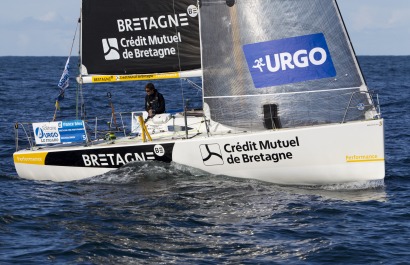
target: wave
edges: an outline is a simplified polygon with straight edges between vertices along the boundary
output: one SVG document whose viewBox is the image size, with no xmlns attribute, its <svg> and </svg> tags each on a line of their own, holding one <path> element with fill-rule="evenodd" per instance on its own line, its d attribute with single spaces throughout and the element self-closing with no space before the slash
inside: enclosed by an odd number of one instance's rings
<svg viewBox="0 0 410 265">
<path fill-rule="evenodd" d="M 136 183 L 146 181 L 163 181 L 173 179 L 184 179 L 209 175 L 209 174 L 198 169 L 173 163 L 167 163 L 156 161 L 136 161 L 128 164 L 116 170 L 110 171 L 104 174 L 87 179 L 78 181 L 78 182 L 87 183 L 112 184 L 125 184 Z"/>
<path fill-rule="evenodd" d="M 318 196 L 326 199 L 350 201 L 386 201 L 385 185 L 383 180 L 329 185 L 313 186 L 287 186 L 274 184 L 251 179 L 240 179 L 222 175 L 213 175 L 198 169 L 174 163 L 167 163 L 152 161 L 145 162 L 134 162 L 118 169 L 92 178 L 78 181 L 78 183 L 89 185 L 101 184 L 118 185 L 122 186 L 127 185 L 133 187 L 135 192 L 140 193 L 144 193 L 149 192 L 159 194 L 161 193 L 166 194 L 173 193 L 184 194 L 194 192 L 200 192 L 216 198 L 234 198 L 241 199 L 242 196 L 249 198 L 253 196 L 259 197 L 262 194 L 269 196 L 275 196 L 275 194 L 285 194 L 291 198 L 309 195 L 310 196 Z"/>
<path fill-rule="evenodd" d="M 7 181 L 12 180 L 14 181 L 20 179 L 17 175 L 8 175 L 0 174 L 0 181 Z"/>
<path fill-rule="evenodd" d="M 376 189 L 385 187 L 384 180 L 374 180 L 370 181 L 354 182 L 337 184 L 327 185 L 316 186 L 316 188 L 333 191 L 344 191 L 361 190 Z"/>
</svg>

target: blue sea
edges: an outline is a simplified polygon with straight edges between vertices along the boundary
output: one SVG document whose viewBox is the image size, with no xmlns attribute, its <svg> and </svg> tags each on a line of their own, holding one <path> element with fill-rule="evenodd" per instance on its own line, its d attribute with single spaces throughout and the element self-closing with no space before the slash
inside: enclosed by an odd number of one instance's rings
<svg viewBox="0 0 410 265">
<path fill-rule="evenodd" d="M 54 101 L 59 91 L 57 86 L 67 58 L 61 57 L 0 57 L 0 127 L 0 264 L 328 264 L 410 264 L 410 107 L 410 57 L 362 57 L 358 58 L 369 88 L 378 92 L 385 124 L 386 177 L 383 185 L 340 185 L 320 187 L 296 187 L 282 186 L 255 181 L 210 175 L 173 164 L 148 163 L 138 167 L 130 165 L 104 175 L 81 181 L 61 183 L 21 180 L 15 172 L 12 156 L 15 149 L 14 126 L 16 122 L 49 121 L 54 117 Z M 109 92 L 116 112 L 142 109 L 145 82 L 127 82 L 122 84 L 85 85 L 83 93 L 87 117 L 111 115 Z M 167 99 L 167 110 L 182 109 L 182 98 L 189 99 L 191 107 L 201 107 L 201 92 L 184 80 L 154 82 Z M 76 90 L 76 58 L 71 58 L 72 75 L 57 119 L 75 118 Z"/>
</svg>

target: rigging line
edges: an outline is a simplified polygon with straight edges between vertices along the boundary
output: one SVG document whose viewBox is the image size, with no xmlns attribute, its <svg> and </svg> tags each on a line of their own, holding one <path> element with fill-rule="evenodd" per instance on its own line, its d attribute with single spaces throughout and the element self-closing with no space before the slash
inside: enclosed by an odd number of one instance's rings
<svg viewBox="0 0 410 265">
<path fill-rule="evenodd" d="M 243 95 L 223 96 L 213 96 L 203 97 L 206 98 L 210 98 L 208 99 L 215 98 L 228 98 L 247 97 L 262 97 L 271 96 L 284 95 L 303 94 L 315 93 L 326 92 L 341 91 L 345 90 L 349 90 L 360 89 L 360 87 L 355 87 L 351 88 L 347 88 L 331 89 L 322 90 L 308 91 L 289 92 L 277 93 L 264 94 L 250 95 Z"/>
<path fill-rule="evenodd" d="M 72 43 L 71 48 L 69 53 L 69 57 L 71 57 L 72 52 L 76 37 L 78 29 L 80 23 L 79 20 L 80 22 L 80 18 L 77 23 L 76 29 L 75 32 Z"/>
<path fill-rule="evenodd" d="M 184 80 L 190 85 L 198 90 L 202 91 L 202 87 L 198 85 L 191 80 L 187 78 L 182 79 Z"/>
</svg>

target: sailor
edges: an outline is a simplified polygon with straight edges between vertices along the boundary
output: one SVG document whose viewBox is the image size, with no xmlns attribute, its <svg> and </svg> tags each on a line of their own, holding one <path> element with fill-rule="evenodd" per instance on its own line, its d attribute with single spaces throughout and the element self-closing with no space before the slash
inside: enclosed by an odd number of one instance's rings
<svg viewBox="0 0 410 265">
<path fill-rule="evenodd" d="M 155 88 L 154 84 L 150 83 L 147 83 L 145 87 L 146 94 L 145 99 L 145 109 L 148 113 L 150 118 L 151 117 L 155 116 L 153 115 L 164 113 L 165 111 L 165 100 L 162 94 L 158 92 Z"/>
</svg>

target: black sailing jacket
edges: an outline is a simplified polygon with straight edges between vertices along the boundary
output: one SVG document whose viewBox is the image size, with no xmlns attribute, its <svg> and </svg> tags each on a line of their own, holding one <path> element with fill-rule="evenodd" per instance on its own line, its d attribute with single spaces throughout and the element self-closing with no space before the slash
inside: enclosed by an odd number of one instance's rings
<svg viewBox="0 0 410 265">
<path fill-rule="evenodd" d="M 155 89 L 154 88 L 154 93 L 145 96 L 145 109 L 148 113 L 149 109 L 152 109 L 155 113 L 153 114 L 160 114 L 165 112 L 165 100 L 162 94 L 160 93 Z"/>
</svg>

